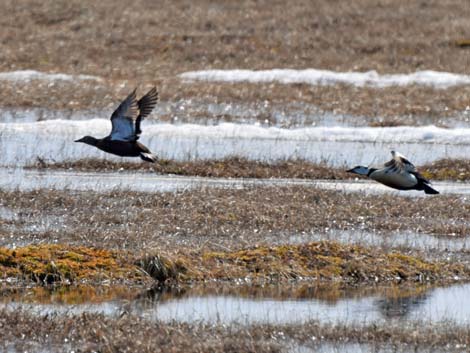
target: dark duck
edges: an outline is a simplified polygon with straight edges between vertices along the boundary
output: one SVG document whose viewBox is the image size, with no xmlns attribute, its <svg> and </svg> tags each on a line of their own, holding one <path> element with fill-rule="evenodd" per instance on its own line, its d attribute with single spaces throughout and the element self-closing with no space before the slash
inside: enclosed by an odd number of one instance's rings
<svg viewBox="0 0 470 353">
<path fill-rule="evenodd" d="M 90 136 L 85 136 L 74 142 L 82 142 L 94 146 L 103 151 L 123 157 L 140 157 L 142 160 L 153 163 L 157 161 L 157 157 L 151 153 L 149 149 L 138 141 L 141 133 L 141 123 L 142 119 L 149 115 L 156 105 L 158 101 L 158 93 L 155 86 L 139 100 L 136 99 L 136 90 L 133 91 L 119 106 L 111 115 L 112 129 L 110 135 L 100 139 Z"/>
</svg>

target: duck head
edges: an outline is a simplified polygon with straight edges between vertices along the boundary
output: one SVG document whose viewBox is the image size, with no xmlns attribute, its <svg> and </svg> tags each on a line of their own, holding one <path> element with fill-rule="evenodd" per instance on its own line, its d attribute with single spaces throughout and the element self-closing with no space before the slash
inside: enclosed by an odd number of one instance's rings
<svg viewBox="0 0 470 353">
<path fill-rule="evenodd" d="M 367 176 L 369 174 L 370 170 L 368 167 L 361 166 L 357 166 L 351 169 L 346 171 L 348 172 L 360 175 L 365 175 Z"/>
<path fill-rule="evenodd" d="M 76 142 L 80 142 L 94 146 L 96 146 L 99 140 L 91 136 L 85 136 L 80 139 L 74 141 Z"/>
</svg>

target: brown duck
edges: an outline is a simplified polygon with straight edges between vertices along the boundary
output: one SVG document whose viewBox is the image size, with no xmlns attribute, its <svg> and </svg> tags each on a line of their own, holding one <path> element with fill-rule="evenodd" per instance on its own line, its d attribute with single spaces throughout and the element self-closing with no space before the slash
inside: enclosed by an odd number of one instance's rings
<svg viewBox="0 0 470 353">
<path fill-rule="evenodd" d="M 145 146 L 138 142 L 141 132 L 141 120 L 150 114 L 158 102 L 158 93 L 155 86 L 137 102 L 136 95 L 136 89 L 125 99 L 113 113 L 111 117 L 112 127 L 110 135 L 100 139 L 90 136 L 85 136 L 74 142 L 82 142 L 94 146 L 103 151 L 123 157 L 139 157 L 144 160 L 152 163 L 157 161 L 157 157 Z"/>
</svg>

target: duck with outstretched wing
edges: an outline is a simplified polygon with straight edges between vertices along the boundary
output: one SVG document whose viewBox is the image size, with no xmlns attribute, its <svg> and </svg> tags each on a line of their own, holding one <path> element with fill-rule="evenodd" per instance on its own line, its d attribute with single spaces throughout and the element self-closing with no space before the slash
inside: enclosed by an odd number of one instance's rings
<svg viewBox="0 0 470 353">
<path fill-rule="evenodd" d="M 156 105 L 158 101 L 158 93 L 155 87 L 145 94 L 139 101 L 136 97 L 136 89 L 126 98 L 112 114 L 111 118 L 112 128 L 110 135 L 100 139 L 90 136 L 85 136 L 74 142 L 80 142 L 94 146 L 103 151 L 123 157 L 140 157 L 141 159 L 152 163 L 157 161 L 157 157 L 144 145 L 138 141 L 141 133 L 141 123 L 142 119 L 149 115 Z"/>
<path fill-rule="evenodd" d="M 423 191 L 427 194 L 439 194 L 439 192 L 430 186 L 430 182 L 419 173 L 414 165 L 406 158 L 401 154 L 395 151 L 391 151 L 392 159 L 384 164 L 382 168 L 371 168 L 363 166 L 357 166 L 347 171 L 359 175 L 364 175 L 374 180 L 392 188 L 400 190 L 416 190 Z"/>
</svg>

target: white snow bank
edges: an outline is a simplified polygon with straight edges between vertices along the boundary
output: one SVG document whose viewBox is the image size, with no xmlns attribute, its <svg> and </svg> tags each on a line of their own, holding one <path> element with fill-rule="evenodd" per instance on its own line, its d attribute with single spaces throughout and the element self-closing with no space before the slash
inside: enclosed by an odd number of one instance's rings
<svg viewBox="0 0 470 353">
<path fill-rule="evenodd" d="M 180 74 L 180 77 L 187 80 L 194 80 L 224 82 L 245 82 L 256 83 L 277 82 L 285 84 L 301 83 L 313 85 L 323 85 L 348 84 L 361 87 L 365 86 L 380 87 L 415 85 L 424 85 L 442 89 L 458 85 L 470 84 L 470 76 L 445 72 L 429 71 L 419 71 L 409 74 L 392 74 L 380 75 L 376 71 L 360 72 L 337 72 L 325 70 L 308 69 L 302 70 L 282 69 L 266 70 L 257 71 L 249 70 L 211 70 L 187 72 Z"/>
<path fill-rule="evenodd" d="M 271 161 L 298 158 L 318 163 L 323 162 L 336 166 L 382 163 L 390 158 L 390 149 L 394 148 L 402 153 L 417 165 L 443 158 L 467 158 L 470 154 L 470 129 L 444 129 L 433 126 L 417 127 L 388 127 L 378 128 L 364 127 L 360 128 L 346 127 L 314 127 L 294 129 L 285 129 L 273 127 L 267 128 L 261 126 L 226 123 L 214 126 L 207 126 L 191 124 L 148 124 L 144 126 L 141 141 L 162 158 L 179 160 L 218 159 L 234 156 L 238 156 L 254 160 Z M 23 123 L 0 123 L 0 166 L 11 166 L 35 163 L 37 157 L 50 161 L 76 160 L 83 158 L 92 158 L 120 159 L 90 146 L 72 142 L 85 135 L 92 135 L 99 138 L 108 135 L 112 123 L 107 119 L 82 120 L 84 121 L 58 120 Z"/>
<path fill-rule="evenodd" d="M 29 81 L 33 80 L 56 81 L 62 81 L 85 80 L 92 80 L 99 81 L 103 80 L 100 77 L 87 75 L 75 75 L 63 74 L 61 73 L 57 74 L 45 73 L 33 70 L 20 70 L 18 71 L 4 72 L 0 72 L 0 80 L 11 81 Z"/>
</svg>

